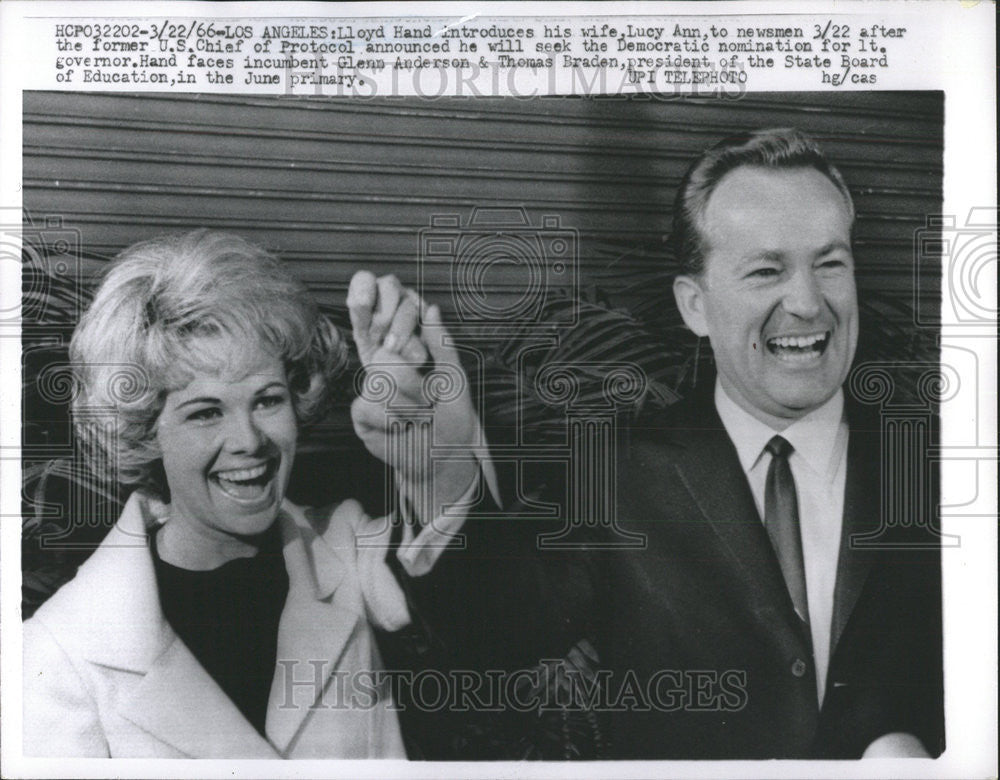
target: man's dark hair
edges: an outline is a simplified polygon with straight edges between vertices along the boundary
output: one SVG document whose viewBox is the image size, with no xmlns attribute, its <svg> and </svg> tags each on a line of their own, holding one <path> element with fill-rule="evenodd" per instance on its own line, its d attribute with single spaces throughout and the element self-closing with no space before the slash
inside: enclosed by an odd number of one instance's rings
<svg viewBox="0 0 1000 780">
<path fill-rule="evenodd" d="M 725 139 L 708 150 L 689 168 L 678 189 L 674 204 L 672 238 L 682 274 L 695 275 L 702 273 L 708 248 L 700 227 L 710 197 L 724 176 L 735 169 L 746 166 L 767 169 L 785 169 L 810 168 L 817 170 L 829 179 L 843 196 L 848 207 L 852 222 L 854 218 L 853 200 L 841 175 L 811 138 L 794 128 L 774 128 L 739 134 Z"/>
</svg>

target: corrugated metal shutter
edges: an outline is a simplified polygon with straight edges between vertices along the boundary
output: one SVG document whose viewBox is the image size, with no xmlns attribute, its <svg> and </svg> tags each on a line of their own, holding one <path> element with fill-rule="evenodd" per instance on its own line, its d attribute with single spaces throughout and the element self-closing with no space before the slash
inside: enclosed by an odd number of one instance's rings
<svg viewBox="0 0 1000 780">
<path fill-rule="evenodd" d="M 912 299 L 913 237 L 927 215 L 940 211 L 943 137 L 942 93 L 838 93 L 758 94 L 730 100 L 570 99 L 312 99 L 194 95 L 33 93 L 24 98 L 24 206 L 36 216 L 56 214 L 81 231 L 84 250 L 105 259 L 133 242 L 166 231 L 212 225 L 240 232 L 281 254 L 326 303 L 342 303 L 350 273 L 359 268 L 396 273 L 406 284 L 418 283 L 418 232 L 437 214 L 459 214 L 464 224 L 475 206 L 524 207 L 533 226 L 552 213 L 580 233 L 580 283 L 599 281 L 613 295 L 626 283 L 607 276 L 608 260 L 635 245 L 657 246 L 669 231 L 672 199 L 681 174 L 697 152 L 733 131 L 764 126 L 798 126 L 817 137 L 848 180 L 856 199 L 859 282 L 862 291 L 881 290 L 899 299 L 903 321 Z M 500 308 L 524 294 L 525 268 L 497 265 L 485 281 Z M 448 270 L 439 264 L 424 275 L 425 292 L 447 310 L 452 307 Z M 938 286 L 937 269 L 932 268 L 922 288 L 933 302 Z M 658 264 L 657 254 L 648 252 L 634 263 Z"/>
<path fill-rule="evenodd" d="M 159 234 L 205 226 L 234 230 L 280 254 L 327 307 L 343 306 L 347 283 L 355 269 L 394 274 L 456 317 L 456 267 L 447 256 L 420 265 L 421 235 L 436 215 L 456 215 L 464 226 L 477 206 L 522 209 L 533 227 L 555 214 L 559 226 L 539 227 L 539 235 L 570 228 L 578 231 L 579 266 L 565 265 L 546 243 L 541 282 L 565 290 L 570 285 L 648 318 L 675 317 L 665 271 L 673 196 L 683 172 L 697 153 L 734 131 L 771 126 L 796 126 L 815 135 L 844 174 L 857 201 L 856 252 L 860 293 L 875 301 L 888 330 L 882 342 L 909 339 L 913 321 L 913 239 L 928 214 L 940 212 L 943 139 L 943 93 L 838 93 L 756 94 L 737 99 L 329 99 L 241 96 L 30 92 L 24 96 L 24 206 L 35 219 L 57 214 L 67 227 L 79 229 L 88 275 L 130 243 Z M 528 263 L 499 262 L 484 271 L 478 311 L 510 312 L 539 279 Z M 306 447 L 348 447 L 353 438 L 345 408 Z M 928 266 L 920 285 L 924 311 L 938 311 L 939 266 Z M 932 339 L 921 336 L 921 354 L 934 361 Z"/>
</svg>

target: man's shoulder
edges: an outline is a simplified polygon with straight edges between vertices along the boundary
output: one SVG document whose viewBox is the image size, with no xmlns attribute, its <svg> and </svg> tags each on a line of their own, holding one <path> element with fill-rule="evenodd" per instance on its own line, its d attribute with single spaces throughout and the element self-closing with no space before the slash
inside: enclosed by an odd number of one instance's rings
<svg viewBox="0 0 1000 780">
<path fill-rule="evenodd" d="M 640 480 L 650 470 L 662 475 L 674 463 L 685 469 L 703 468 L 713 463 L 723 466 L 738 463 L 735 449 L 716 410 L 710 394 L 686 397 L 664 409 L 644 413 L 633 420 L 626 430 L 619 451 L 621 464 L 629 474 Z"/>
<path fill-rule="evenodd" d="M 853 398 L 849 393 L 845 393 L 845 402 L 844 406 L 846 418 L 851 435 L 879 437 L 884 429 L 886 420 L 885 416 L 881 411 L 880 407 L 863 403 Z"/>
<path fill-rule="evenodd" d="M 699 392 L 688 396 L 664 408 L 643 411 L 632 420 L 628 428 L 630 442 L 640 446 L 659 444 L 666 446 L 684 446 L 695 442 L 718 441 L 720 434 L 725 438 L 725 429 L 713 402 L 711 393 Z"/>
</svg>

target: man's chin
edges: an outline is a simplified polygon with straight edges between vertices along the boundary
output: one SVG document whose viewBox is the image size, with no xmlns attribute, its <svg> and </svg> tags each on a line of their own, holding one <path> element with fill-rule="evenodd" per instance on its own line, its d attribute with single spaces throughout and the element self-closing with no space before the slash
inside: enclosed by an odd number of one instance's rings
<svg viewBox="0 0 1000 780">
<path fill-rule="evenodd" d="M 779 393 L 774 398 L 776 416 L 791 419 L 798 419 L 820 408 L 835 396 L 840 386 L 834 388 L 824 387 L 793 393 Z"/>
</svg>

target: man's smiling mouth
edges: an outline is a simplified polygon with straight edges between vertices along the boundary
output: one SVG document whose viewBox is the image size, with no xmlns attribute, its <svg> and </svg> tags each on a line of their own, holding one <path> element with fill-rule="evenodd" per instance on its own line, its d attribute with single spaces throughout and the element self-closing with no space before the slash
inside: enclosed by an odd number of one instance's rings
<svg viewBox="0 0 1000 780">
<path fill-rule="evenodd" d="M 802 335 L 778 336 L 767 339 L 766 346 L 769 353 L 782 360 L 793 362 L 802 362 L 819 357 L 824 353 L 830 342 L 831 331 Z"/>
<path fill-rule="evenodd" d="M 217 471 L 211 474 L 210 478 L 223 493 L 234 500 L 244 502 L 250 502 L 258 500 L 264 497 L 277 471 L 277 459 L 271 459 L 266 462 L 249 468 L 233 469 Z"/>
</svg>

